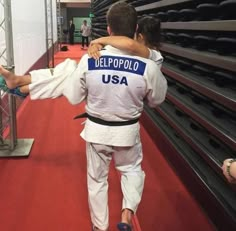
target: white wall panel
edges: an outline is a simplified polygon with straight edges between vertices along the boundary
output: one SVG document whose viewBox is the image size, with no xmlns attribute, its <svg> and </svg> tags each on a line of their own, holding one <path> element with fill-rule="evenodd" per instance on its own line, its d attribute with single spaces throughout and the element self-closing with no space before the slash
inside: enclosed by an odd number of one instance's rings
<svg viewBox="0 0 236 231">
<path fill-rule="evenodd" d="M 4 9 L 2 5 L 0 5 L 0 24 L 2 24 L 0 28 L 0 64 L 5 65 L 6 65 L 6 61 L 5 60 L 6 56 L 5 52 L 4 52 L 6 48 L 5 33 L 5 28 L 4 23 L 2 23 L 4 20 Z"/>
<path fill-rule="evenodd" d="M 45 7 L 44 0 L 12 0 L 12 8 L 13 30 L 14 56 L 15 62 L 15 72 L 19 74 L 24 74 L 46 51 L 46 40 L 45 17 Z M 56 29 L 56 26 L 53 27 Z M 55 3 L 54 6 L 55 9 Z M 53 10 L 56 11 L 56 9 Z"/>
<path fill-rule="evenodd" d="M 19 74 L 23 74 L 44 54 L 46 50 L 45 41 L 45 12 L 44 1 L 40 0 L 12 0 L 12 8 L 13 30 L 14 56 L 15 62 L 15 72 Z"/>
</svg>

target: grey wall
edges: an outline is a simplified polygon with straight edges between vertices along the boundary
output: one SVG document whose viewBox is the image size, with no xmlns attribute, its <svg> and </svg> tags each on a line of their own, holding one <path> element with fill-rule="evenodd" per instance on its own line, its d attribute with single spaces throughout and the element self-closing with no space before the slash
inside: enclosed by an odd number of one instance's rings
<svg viewBox="0 0 236 231">
<path fill-rule="evenodd" d="M 25 74 L 29 68 L 33 65 L 45 54 L 46 50 L 46 34 L 45 11 L 45 6 L 44 1 L 40 0 L 28 1 L 30 0 L 22 0 L 18 1 L 14 0 L 16 1 L 12 1 L 11 7 L 12 15 L 13 44 L 14 52 L 15 72 L 18 74 Z M 5 34 L 0 33 L 0 54 L 5 47 Z M 56 4 L 53 0 L 53 11 L 54 35 L 56 35 L 56 16 L 55 18 L 56 10 Z M 2 10 L 0 13 L 0 19 L 4 16 Z M 4 65 L 4 60 L 0 59 L 0 63 Z M 56 36 L 53 37 L 56 39 Z"/>
<path fill-rule="evenodd" d="M 69 24 L 69 20 L 72 19 L 74 18 L 72 17 L 89 17 L 89 12 L 90 14 L 91 10 L 90 8 L 67 8 L 67 25 Z"/>
</svg>

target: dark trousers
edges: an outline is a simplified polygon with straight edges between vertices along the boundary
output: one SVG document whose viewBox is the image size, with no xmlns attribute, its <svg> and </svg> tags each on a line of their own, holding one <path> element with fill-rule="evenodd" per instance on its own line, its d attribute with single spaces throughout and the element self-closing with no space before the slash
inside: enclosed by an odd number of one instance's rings
<svg viewBox="0 0 236 231">
<path fill-rule="evenodd" d="M 89 45 L 88 36 L 82 36 L 82 46 L 83 48 L 86 41 L 86 45 L 88 48 Z"/>
<path fill-rule="evenodd" d="M 69 42 L 72 46 L 74 43 L 74 33 L 69 33 Z"/>
</svg>

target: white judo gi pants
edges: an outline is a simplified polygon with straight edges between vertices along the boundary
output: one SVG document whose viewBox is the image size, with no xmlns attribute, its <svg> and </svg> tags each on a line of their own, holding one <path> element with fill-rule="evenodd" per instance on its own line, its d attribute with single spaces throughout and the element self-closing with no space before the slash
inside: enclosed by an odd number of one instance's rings
<svg viewBox="0 0 236 231">
<path fill-rule="evenodd" d="M 113 157 L 116 169 L 121 173 L 121 186 L 123 197 L 122 209 L 127 208 L 131 210 L 135 213 L 140 202 L 142 195 L 144 184 L 145 174 L 141 167 L 141 163 L 143 158 L 141 141 L 131 147 L 118 147 L 96 144 L 86 142 L 87 148 L 87 179 L 89 200 L 89 204 L 91 219 L 94 226 L 102 230 L 107 230 L 109 223 L 108 198 L 108 180 L 109 165 Z"/>
<path fill-rule="evenodd" d="M 29 92 L 31 100 L 42 99 L 52 98 L 56 98 L 62 95 L 65 83 L 65 82 L 72 74 L 76 69 L 77 67 L 77 63 L 75 60 L 67 59 L 66 60 L 59 64 L 53 69 L 53 73 L 52 74 L 50 69 L 45 69 L 35 70 L 31 72 L 30 71 L 31 79 L 32 84 L 29 84 Z"/>
</svg>

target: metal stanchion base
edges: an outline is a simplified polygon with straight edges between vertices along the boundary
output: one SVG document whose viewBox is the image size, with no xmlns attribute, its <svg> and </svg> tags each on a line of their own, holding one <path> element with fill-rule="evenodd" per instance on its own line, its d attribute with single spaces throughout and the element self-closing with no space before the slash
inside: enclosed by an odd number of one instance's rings
<svg viewBox="0 0 236 231">
<path fill-rule="evenodd" d="M 17 139 L 17 144 L 14 149 L 15 150 L 0 150 L 0 157 L 20 157 L 29 156 L 30 151 L 33 143 L 34 141 L 34 139 Z M 8 141 L 5 140 L 6 144 Z"/>
</svg>

